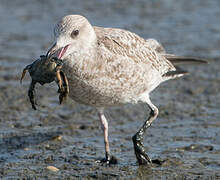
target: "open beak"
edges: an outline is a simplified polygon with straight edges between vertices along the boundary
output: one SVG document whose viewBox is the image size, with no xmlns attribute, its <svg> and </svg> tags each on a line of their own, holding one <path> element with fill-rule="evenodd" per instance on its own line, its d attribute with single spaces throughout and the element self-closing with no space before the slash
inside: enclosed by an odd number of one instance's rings
<svg viewBox="0 0 220 180">
<path fill-rule="evenodd" d="M 61 59 L 63 55 L 64 55 L 67 50 L 69 46 L 69 44 L 64 47 L 61 47 L 61 48 L 57 46 L 57 43 L 54 43 L 50 49 L 48 51 L 46 55 L 47 58 L 51 58 L 53 55 L 57 53 L 57 58 L 60 59 Z"/>
<path fill-rule="evenodd" d="M 47 58 L 49 58 L 53 56 L 59 48 L 58 48 L 56 43 L 54 43 L 50 49 L 48 51 L 46 55 Z"/>
</svg>

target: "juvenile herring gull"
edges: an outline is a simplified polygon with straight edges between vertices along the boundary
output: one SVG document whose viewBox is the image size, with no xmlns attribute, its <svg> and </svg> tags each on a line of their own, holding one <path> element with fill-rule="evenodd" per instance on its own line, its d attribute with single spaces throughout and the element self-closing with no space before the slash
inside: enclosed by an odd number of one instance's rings
<svg viewBox="0 0 220 180">
<path fill-rule="evenodd" d="M 143 145 L 143 134 L 156 118 L 159 112 L 157 107 L 151 101 L 148 94 L 157 87 L 161 83 L 168 80 L 183 76 L 186 72 L 175 66 L 184 63 L 202 63 L 206 61 L 188 57 L 190 58 L 181 57 L 166 53 L 164 49 L 156 40 L 152 39 L 145 40 L 134 33 L 121 29 L 97 27 L 91 25 L 85 17 L 78 15 L 69 15 L 64 17 L 54 28 L 54 33 L 56 41 L 47 53 L 47 57 L 56 56 L 64 61 L 62 69 L 66 75 L 69 82 L 70 93 L 69 96 L 75 101 L 79 103 L 95 107 L 98 112 L 104 134 L 105 152 L 105 157 L 102 162 L 108 164 L 114 161 L 110 151 L 108 137 L 108 123 L 103 110 L 108 107 L 121 105 L 129 103 L 135 104 L 139 102 L 143 102 L 147 104 L 150 109 L 150 113 L 149 117 L 138 131 L 132 138 L 134 146 L 134 150 L 139 165 L 151 163 L 151 159 L 147 155 Z"/>
</svg>

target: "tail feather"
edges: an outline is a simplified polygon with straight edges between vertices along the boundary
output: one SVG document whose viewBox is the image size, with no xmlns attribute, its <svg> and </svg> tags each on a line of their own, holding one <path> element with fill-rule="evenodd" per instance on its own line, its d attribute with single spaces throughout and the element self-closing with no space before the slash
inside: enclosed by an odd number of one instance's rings
<svg viewBox="0 0 220 180">
<path fill-rule="evenodd" d="M 178 68 L 174 71 L 170 71 L 164 74 L 163 75 L 164 78 L 167 79 L 172 79 L 176 78 L 189 74 L 188 72 L 183 70 L 179 68 Z"/>
<path fill-rule="evenodd" d="M 170 61 L 171 63 L 175 65 L 190 64 L 206 64 L 208 63 L 207 60 L 202 59 L 193 57 L 175 56 L 177 55 L 170 54 L 166 54 L 164 55 L 166 59 Z"/>
</svg>

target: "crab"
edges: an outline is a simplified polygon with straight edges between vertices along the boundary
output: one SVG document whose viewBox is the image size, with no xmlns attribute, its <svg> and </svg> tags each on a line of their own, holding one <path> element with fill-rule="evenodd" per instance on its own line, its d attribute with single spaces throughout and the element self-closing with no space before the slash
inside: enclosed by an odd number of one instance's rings
<svg viewBox="0 0 220 180">
<path fill-rule="evenodd" d="M 39 57 L 41 58 L 36 60 L 31 64 L 27 65 L 23 70 L 20 82 L 21 83 L 27 71 L 28 71 L 32 79 L 30 86 L 29 85 L 28 95 L 33 109 L 36 110 L 35 89 L 36 82 L 42 85 L 43 85 L 47 83 L 50 83 L 54 81 L 58 84 L 59 101 L 61 105 L 63 101 L 68 96 L 69 92 L 69 87 L 67 78 L 63 71 L 61 70 L 62 66 L 62 60 L 55 57 L 50 58 L 46 58 L 48 57 L 43 55 Z"/>
</svg>

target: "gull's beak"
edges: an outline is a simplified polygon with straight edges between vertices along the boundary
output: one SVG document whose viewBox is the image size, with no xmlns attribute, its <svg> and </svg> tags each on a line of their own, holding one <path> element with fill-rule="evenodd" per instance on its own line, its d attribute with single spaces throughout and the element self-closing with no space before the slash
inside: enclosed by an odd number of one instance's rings
<svg viewBox="0 0 220 180">
<path fill-rule="evenodd" d="M 48 58 L 52 57 L 60 48 L 57 46 L 57 43 L 54 43 L 50 49 L 48 51 L 46 55 L 47 59 Z"/>
<path fill-rule="evenodd" d="M 51 58 L 54 54 L 58 52 L 57 57 L 59 59 L 61 59 L 63 55 L 64 55 L 67 50 L 69 46 L 69 44 L 64 47 L 60 47 L 56 44 L 58 43 L 54 43 L 50 49 L 48 51 L 46 55 L 47 58 Z"/>
</svg>

